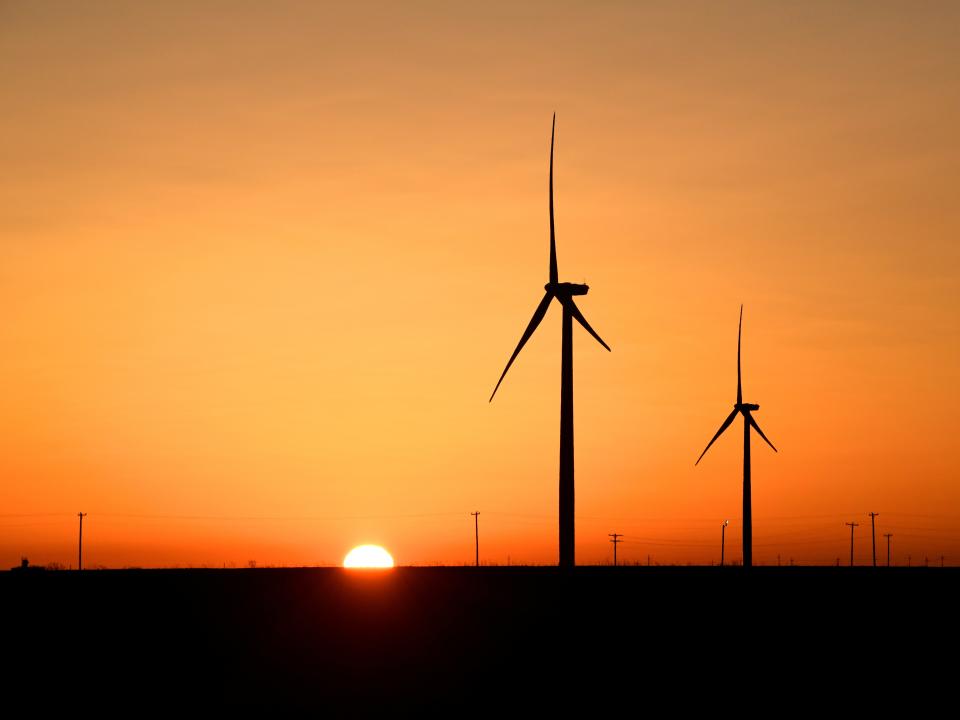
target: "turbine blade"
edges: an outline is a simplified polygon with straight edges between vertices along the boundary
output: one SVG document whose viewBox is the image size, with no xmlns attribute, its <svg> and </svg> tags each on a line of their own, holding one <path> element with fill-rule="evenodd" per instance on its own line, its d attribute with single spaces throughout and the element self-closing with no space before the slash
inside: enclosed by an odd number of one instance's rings
<svg viewBox="0 0 960 720">
<path fill-rule="evenodd" d="M 551 134 L 551 143 L 549 173 L 549 203 L 550 237 L 550 255 L 549 282 L 553 284 L 558 283 L 558 272 L 556 250 L 554 220 L 553 179 L 554 136 L 555 132 L 555 120 L 556 116 L 554 112 Z"/>
<path fill-rule="evenodd" d="M 509 360 L 493 392 L 490 397 L 491 402 L 507 372 L 522 348 L 539 325 L 545 315 L 553 295 L 548 291 L 544 296 L 534 313 L 515 350 Z"/>
<path fill-rule="evenodd" d="M 600 337 L 593 329 L 579 310 L 572 298 L 568 298 L 560 301 L 565 305 L 569 304 L 570 311 L 574 318 L 605 348 L 609 351 L 611 351 L 611 349 Z"/>
<path fill-rule="evenodd" d="M 740 314 L 740 319 L 738 329 L 738 347 L 737 368 L 738 374 L 737 397 L 737 403 L 742 404 L 741 364 L 741 345 L 742 323 L 743 306 L 741 303 Z"/>
<path fill-rule="evenodd" d="M 695 463 L 696 466 L 712 445 L 730 425 L 736 417 L 738 410 L 735 408 L 722 424 L 720 428 L 710 441 Z"/>
<path fill-rule="evenodd" d="M 776 448 L 772 443 L 765 435 L 753 417 L 751 413 L 747 412 L 746 416 L 749 423 L 759 434 L 768 445 L 776 452 L 778 452 Z"/>
</svg>

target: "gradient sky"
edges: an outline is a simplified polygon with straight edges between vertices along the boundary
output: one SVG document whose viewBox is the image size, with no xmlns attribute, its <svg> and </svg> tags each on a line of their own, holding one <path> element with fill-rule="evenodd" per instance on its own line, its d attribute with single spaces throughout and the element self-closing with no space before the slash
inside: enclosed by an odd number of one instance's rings
<svg viewBox="0 0 960 720">
<path fill-rule="evenodd" d="M 490 405 L 486 400 L 544 290 L 548 257 L 547 170 L 551 113 L 557 111 L 556 210 L 560 278 L 592 286 L 579 305 L 613 353 L 575 329 L 578 562 L 609 561 L 608 532 L 625 533 L 622 560 L 708 563 L 719 559 L 720 522 L 729 517 L 728 558 L 739 559 L 742 442 L 734 429 L 694 468 L 695 460 L 735 400 L 737 313 L 744 302 L 744 399 L 762 405 L 756 419 L 781 452 L 753 443 L 755 562 L 847 562 L 850 521 L 858 520 L 857 562 L 869 560 L 869 510 L 878 511 L 878 533 L 893 532 L 893 562 L 960 562 L 960 483 L 955 456 L 960 378 L 960 5 L 944 2 L 516 3 L 100 2 L 3 2 L 0 8 L 0 564 L 76 562 L 76 512 L 84 510 L 86 565 L 337 564 L 353 544 L 380 542 L 403 564 L 473 561 L 473 510 L 480 510 L 482 559 L 492 562 L 556 562 L 561 312 L 554 306 Z"/>
</svg>

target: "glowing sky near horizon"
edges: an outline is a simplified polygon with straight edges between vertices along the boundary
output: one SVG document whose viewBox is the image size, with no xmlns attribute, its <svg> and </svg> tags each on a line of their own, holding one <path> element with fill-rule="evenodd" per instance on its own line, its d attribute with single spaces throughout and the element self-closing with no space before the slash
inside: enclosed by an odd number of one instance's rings
<svg viewBox="0 0 960 720">
<path fill-rule="evenodd" d="M 591 285 L 579 306 L 613 353 L 575 329 L 578 562 L 610 561 L 609 532 L 625 533 L 620 561 L 708 562 L 719 559 L 720 523 L 728 517 L 727 558 L 739 557 L 741 440 L 734 427 L 694 469 L 693 464 L 735 401 L 737 312 L 744 302 L 744 397 L 780 453 L 754 442 L 754 556 L 758 562 L 830 562 L 849 553 L 848 521 L 857 520 L 857 561 L 870 554 L 868 511 L 877 511 L 878 554 L 885 560 L 882 532 L 893 532 L 893 562 L 960 562 L 960 486 L 955 455 L 960 377 L 960 145 L 960 7 L 952 3 L 508 3 L 353 3 L 346 7 L 283 1 L 271 3 L 2 3 L 0 14 L 0 564 L 76 562 L 76 512 L 86 511 L 84 565 L 333 564 L 364 538 L 388 546 L 399 564 L 473 562 L 473 511 L 479 511 L 482 561 L 555 563 L 561 313 L 553 308 L 489 405 L 486 400 L 544 290 L 548 261 L 547 168 L 551 114 L 557 111 L 556 210 L 560 279 Z"/>
</svg>

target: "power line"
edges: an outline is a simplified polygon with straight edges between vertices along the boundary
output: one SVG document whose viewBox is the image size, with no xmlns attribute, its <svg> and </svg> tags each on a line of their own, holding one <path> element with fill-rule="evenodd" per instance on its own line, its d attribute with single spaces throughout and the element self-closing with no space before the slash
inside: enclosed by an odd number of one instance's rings
<svg viewBox="0 0 960 720">
<path fill-rule="evenodd" d="M 122 513 L 97 513 L 97 517 L 142 519 L 179 520 L 223 520 L 232 522 L 239 521 L 326 521 L 349 520 L 423 518 L 432 517 L 445 517 L 462 516 L 462 512 L 455 512 L 380 514 L 360 515 L 295 515 L 273 516 L 227 515 L 188 515 L 166 514 Z"/>
</svg>

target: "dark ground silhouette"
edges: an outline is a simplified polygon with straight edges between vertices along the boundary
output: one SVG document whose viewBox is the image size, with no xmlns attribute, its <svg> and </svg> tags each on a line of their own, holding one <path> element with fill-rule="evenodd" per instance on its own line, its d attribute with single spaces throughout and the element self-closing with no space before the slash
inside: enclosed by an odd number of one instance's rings
<svg viewBox="0 0 960 720">
<path fill-rule="evenodd" d="M 851 651 L 892 681 L 884 692 L 950 688 L 940 682 L 953 677 L 959 571 L 951 568 L 755 568 L 582 567 L 568 573 L 555 568 L 469 568 L 404 568 L 376 572 L 333 569 L 156 570 L 0 573 L 6 703 L 18 692 L 39 692 L 45 703 L 71 703 L 82 697 L 141 710 L 162 706 L 193 707 L 216 704 L 372 712 L 386 707 L 447 706 L 458 714 L 518 699 L 532 707 L 565 702 L 575 696 L 634 698 L 643 706 L 674 692 L 688 710 L 691 703 L 709 705 L 743 687 L 805 693 L 790 703 L 847 689 Z"/>
</svg>

